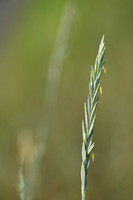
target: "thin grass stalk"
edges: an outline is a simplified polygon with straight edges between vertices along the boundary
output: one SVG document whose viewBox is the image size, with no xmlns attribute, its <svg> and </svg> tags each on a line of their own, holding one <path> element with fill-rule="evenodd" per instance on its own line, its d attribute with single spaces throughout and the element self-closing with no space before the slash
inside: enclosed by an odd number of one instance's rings
<svg viewBox="0 0 133 200">
<path fill-rule="evenodd" d="M 21 170 L 21 177 L 20 182 L 22 179 L 27 181 L 26 187 L 22 188 L 22 186 L 19 191 L 22 195 L 20 195 L 20 199 L 21 200 L 33 200 L 35 195 L 35 189 L 36 181 L 42 158 L 43 157 L 46 150 L 46 145 L 50 127 L 52 119 L 52 115 L 57 101 L 58 91 L 63 65 L 66 58 L 68 48 L 69 40 L 72 29 L 73 24 L 75 20 L 77 8 L 77 4 L 72 2 L 68 2 L 70 3 L 66 3 L 64 8 L 63 15 L 59 28 L 57 35 L 50 62 L 48 73 L 48 79 L 46 85 L 46 91 L 44 97 L 44 107 L 43 105 L 44 114 L 39 124 L 38 124 L 36 145 L 35 144 L 28 169 L 27 168 L 25 178 L 24 175 Z M 26 199 L 22 199 L 21 197 L 24 196 L 25 193 L 26 195 Z"/>
<path fill-rule="evenodd" d="M 21 159 L 20 163 L 19 172 L 19 186 L 18 184 L 19 192 L 20 200 L 27 200 L 26 195 L 27 197 L 26 190 L 26 183 L 24 173 L 24 169 L 23 162 Z"/>
</svg>

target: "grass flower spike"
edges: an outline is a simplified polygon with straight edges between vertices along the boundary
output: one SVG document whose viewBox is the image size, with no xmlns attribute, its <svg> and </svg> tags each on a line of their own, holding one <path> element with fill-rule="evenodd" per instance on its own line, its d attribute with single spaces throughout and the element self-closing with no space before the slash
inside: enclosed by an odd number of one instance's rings
<svg viewBox="0 0 133 200">
<path fill-rule="evenodd" d="M 94 149 L 93 136 L 94 127 L 96 116 L 96 110 L 99 99 L 99 91 L 102 96 L 101 77 L 103 70 L 106 74 L 106 70 L 104 66 L 104 65 L 106 61 L 107 60 L 103 61 L 105 50 L 104 36 L 103 35 L 99 48 L 98 53 L 96 58 L 94 68 L 92 65 L 91 68 L 90 78 L 89 87 L 89 93 L 87 103 L 85 101 L 84 106 L 85 120 L 82 121 L 82 132 L 83 136 L 82 151 L 82 155 L 81 174 L 81 190 L 82 200 L 86 200 L 87 179 L 87 174 L 90 162 L 91 156 L 93 161 L 94 161 L 94 155 L 92 152 L 93 147 Z"/>
</svg>

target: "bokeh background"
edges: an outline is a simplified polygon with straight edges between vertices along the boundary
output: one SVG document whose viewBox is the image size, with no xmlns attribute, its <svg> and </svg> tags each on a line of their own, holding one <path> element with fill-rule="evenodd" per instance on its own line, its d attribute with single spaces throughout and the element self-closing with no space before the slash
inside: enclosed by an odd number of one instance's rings
<svg viewBox="0 0 133 200">
<path fill-rule="evenodd" d="M 4 0 L 0 2 L 0 200 L 15 200 L 19 199 L 18 188 L 17 186 L 19 181 L 18 176 L 21 142 L 24 136 L 27 143 L 25 145 L 27 156 L 36 138 L 38 124 L 48 105 L 50 114 L 50 127 L 48 139 L 45 143 L 47 147 L 39 169 L 39 174 L 36 181 L 36 199 L 41 200 L 76 200 L 81 199 L 80 190 L 80 180 L 81 148 L 82 142 L 81 121 L 84 117 L 83 104 L 87 97 L 90 68 L 94 63 L 100 41 L 103 34 L 105 34 L 106 48 L 106 57 L 108 61 L 106 66 L 107 74 L 103 76 L 103 80 L 102 84 L 103 92 L 97 111 L 97 116 L 94 135 L 95 145 L 95 162 L 91 163 L 88 174 L 88 182 L 87 199 L 97 200 L 129 200 L 133 199 L 133 105 L 133 92 L 132 88 L 133 84 L 133 1 L 129 0 L 118 0 L 106 1 L 90 0 L 74 1 L 77 5 L 77 11 L 74 23 L 69 38 L 68 47 L 61 72 L 57 98 L 54 109 L 50 109 L 50 102 L 44 106 L 44 99 L 48 77 L 48 72 L 52 53 L 63 12 L 67 0 L 27 1 L 15 0 Z"/>
</svg>

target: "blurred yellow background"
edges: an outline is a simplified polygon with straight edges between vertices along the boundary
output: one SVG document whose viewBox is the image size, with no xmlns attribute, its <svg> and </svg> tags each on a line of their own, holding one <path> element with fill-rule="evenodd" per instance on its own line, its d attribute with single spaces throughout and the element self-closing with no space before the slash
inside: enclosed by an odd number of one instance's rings
<svg viewBox="0 0 133 200">
<path fill-rule="evenodd" d="M 96 200 L 129 200 L 133 199 L 133 136 L 132 132 L 133 126 L 133 92 L 132 92 L 133 80 L 133 1 L 129 0 L 95 1 L 90 0 L 74 1 L 77 5 L 77 11 L 75 21 L 69 38 L 68 47 L 62 69 L 59 85 L 57 99 L 54 110 L 50 116 L 50 128 L 45 155 L 43 157 L 36 184 L 36 199 L 41 200 L 76 200 L 81 199 L 80 186 L 81 149 L 82 141 L 81 121 L 84 117 L 83 104 L 87 97 L 88 93 L 88 88 L 90 68 L 94 64 L 99 44 L 103 34 L 105 34 L 107 66 L 106 64 L 107 74 L 102 77 L 102 82 L 103 94 L 100 100 L 97 111 L 97 116 L 94 133 L 95 146 L 94 150 L 95 156 L 95 162 L 91 163 L 88 174 L 88 180 L 87 199 Z M 20 158 L 19 151 L 19 143 L 20 135 L 31 134 L 34 141 L 36 137 L 38 124 L 42 117 L 47 107 L 51 107 L 50 103 L 44 106 L 44 99 L 48 77 L 48 70 L 50 65 L 50 61 L 63 12 L 67 0 L 27 1 L 5 0 L 0 2 L 0 92 L 0 200 L 8 200 L 19 199 L 17 185 L 19 181 L 18 176 L 19 162 Z"/>
</svg>

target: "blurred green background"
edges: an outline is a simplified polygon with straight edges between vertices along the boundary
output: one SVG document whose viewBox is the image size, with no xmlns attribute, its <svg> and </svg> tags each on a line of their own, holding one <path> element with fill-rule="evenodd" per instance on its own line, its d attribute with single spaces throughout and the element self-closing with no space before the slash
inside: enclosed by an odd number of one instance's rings
<svg viewBox="0 0 133 200">
<path fill-rule="evenodd" d="M 88 174 L 88 180 L 87 199 L 96 200 L 129 200 L 133 199 L 133 136 L 132 132 L 133 128 L 133 94 L 132 90 L 133 82 L 133 1 L 129 0 L 120 0 L 104 1 L 81 0 L 77 1 L 78 7 L 76 17 L 69 40 L 67 56 L 64 61 L 58 92 L 58 99 L 52 115 L 49 138 L 47 144 L 47 150 L 42 162 L 37 180 L 36 199 L 59 200 L 76 200 L 81 199 L 80 190 L 80 180 L 81 148 L 82 142 L 81 121 L 84 117 L 83 104 L 87 97 L 90 68 L 94 63 L 100 41 L 103 34 L 105 34 L 107 66 L 107 74 L 103 76 L 102 89 L 103 87 L 103 94 L 98 105 L 94 137 L 95 143 L 95 162 L 91 163 Z M 19 154 L 19 150 L 18 139 L 20 134 L 30 132 L 34 139 L 37 132 L 37 126 L 44 112 L 43 107 L 49 64 L 57 33 L 63 13 L 63 8 L 68 0 L 26 1 L 5 0 L 0 2 L 0 100 L 0 200 L 19 199 L 17 186 L 18 182 Z"/>
</svg>

